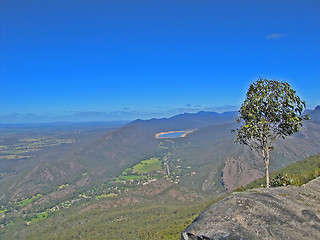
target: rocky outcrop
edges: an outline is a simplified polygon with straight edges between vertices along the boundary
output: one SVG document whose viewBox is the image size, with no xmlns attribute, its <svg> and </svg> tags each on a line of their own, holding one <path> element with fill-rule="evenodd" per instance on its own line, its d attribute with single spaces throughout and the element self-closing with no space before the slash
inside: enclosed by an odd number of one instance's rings
<svg viewBox="0 0 320 240">
<path fill-rule="evenodd" d="M 230 192 L 234 190 L 237 186 L 244 186 L 264 176 L 264 173 L 256 169 L 251 168 L 248 164 L 238 161 L 232 158 L 228 158 L 225 163 L 223 170 L 223 183 L 226 191 Z"/>
<path fill-rule="evenodd" d="M 255 189 L 245 192 L 237 193 L 233 193 L 217 204 L 212 206 L 198 216 L 181 234 L 182 240 L 220 239 L 229 240 L 241 240 L 266 239 L 270 240 L 281 239 L 299 239 L 318 240 L 320 235 L 320 177 L 300 187 L 293 186 L 265 189 Z"/>
</svg>

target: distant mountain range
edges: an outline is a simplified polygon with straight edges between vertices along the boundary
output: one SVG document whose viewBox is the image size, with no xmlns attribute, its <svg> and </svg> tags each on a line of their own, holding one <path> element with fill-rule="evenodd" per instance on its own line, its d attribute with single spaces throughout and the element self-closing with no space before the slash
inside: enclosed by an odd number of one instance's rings
<svg viewBox="0 0 320 240">
<path fill-rule="evenodd" d="M 311 118 L 313 120 L 320 121 L 320 105 L 319 105 L 313 110 L 308 109 L 304 111 L 304 114 L 308 114 Z"/>
<path fill-rule="evenodd" d="M 5 180 L 4 187 L 0 191 L 0 198 L 18 199 L 24 196 L 55 189 L 62 184 L 68 183 L 76 188 L 95 186 L 118 176 L 127 168 L 131 167 L 143 160 L 155 157 L 165 160 L 172 176 L 179 173 L 179 185 L 206 194 L 213 194 L 231 190 L 240 185 L 244 185 L 264 175 L 264 165 L 262 159 L 248 148 L 234 143 L 235 134 L 231 134 L 231 129 L 238 127 L 235 118 L 239 112 L 226 112 L 221 114 L 213 112 L 199 112 L 194 114 L 186 113 L 169 118 L 145 120 L 136 120 L 132 122 L 89 141 L 80 142 L 61 149 L 57 148 L 37 156 L 29 163 L 25 162 L 22 167 L 15 167 L 13 162 L 2 163 L 2 169 L 15 169 L 15 173 Z M 306 111 L 313 120 L 304 122 L 304 126 L 300 132 L 283 140 L 278 141 L 271 155 L 271 169 L 275 170 L 308 156 L 320 152 L 320 106 L 315 109 Z M 154 134 L 167 131 L 182 131 L 191 129 L 196 130 L 183 138 L 165 139 L 156 139 Z"/>
</svg>

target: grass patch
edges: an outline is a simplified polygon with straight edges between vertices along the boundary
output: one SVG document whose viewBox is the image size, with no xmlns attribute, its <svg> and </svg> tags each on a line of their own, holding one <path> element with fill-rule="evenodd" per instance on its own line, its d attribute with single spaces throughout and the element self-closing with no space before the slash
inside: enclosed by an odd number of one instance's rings
<svg viewBox="0 0 320 240">
<path fill-rule="evenodd" d="M 123 172 L 122 175 L 127 175 L 128 173 L 129 172 L 133 169 L 129 168 L 126 168 Z"/>
<path fill-rule="evenodd" d="M 69 184 L 62 184 L 64 185 L 60 185 L 58 188 L 58 190 L 63 190 L 61 189 L 65 188 L 69 186 Z"/>
<path fill-rule="evenodd" d="M 33 202 L 37 199 L 43 196 L 41 195 L 43 194 L 38 194 L 32 197 L 33 198 L 28 198 L 18 202 L 17 204 L 19 207 L 23 207 L 28 204 Z"/>
<path fill-rule="evenodd" d="M 118 182 L 124 181 L 139 180 L 144 180 L 150 178 L 150 176 L 148 177 L 145 175 L 154 172 L 163 170 L 163 165 L 161 161 L 157 158 L 150 158 L 150 159 L 142 161 L 131 168 L 128 168 L 123 171 L 121 176 L 120 176 L 115 180 Z"/>
<path fill-rule="evenodd" d="M 110 193 L 108 194 L 103 194 L 95 197 L 95 199 L 99 200 L 99 199 L 103 198 L 112 197 L 114 197 L 118 195 L 114 193 Z"/>
<path fill-rule="evenodd" d="M 0 214 L 3 214 L 7 212 L 7 209 L 0 209 Z"/>
<path fill-rule="evenodd" d="M 152 159 L 142 161 L 138 164 L 133 167 L 133 173 L 141 174 L 145 174 L 151 172 L 157 171 L 161 171 L 162 169 L 162 162 L 157 158 L 150 158 Z"/>
<path fill-rule="evenodd" d="M 44 213 L 40 213 L 34 216 L 30 219 L 28 219 L 30 220 L 26 222 L 29 224 L 33 224 L 48 218 L 48 212 L 42 212 Z"/>
</svg>

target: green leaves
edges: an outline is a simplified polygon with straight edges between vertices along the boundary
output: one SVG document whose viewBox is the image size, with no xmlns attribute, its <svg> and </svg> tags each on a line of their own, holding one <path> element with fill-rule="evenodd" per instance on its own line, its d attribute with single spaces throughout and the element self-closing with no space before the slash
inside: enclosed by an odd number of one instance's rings
<svg viewBox="0 0 320 240">
<path fill-rule="evenodd" d="M 237 130 L 237 137 L 236 141 L 245 144 L 249 144 L 252 139 L 258 140 L 262 145 L 269 141 L 269 149 L 274 141 L 274 140 L 280 137 L 288 136 L 298 131 L 300 126 L 302 126 L 302 120 L 308 120 L 309 116 L 301 116 L 302 112 L 305 107 L 305 101 L 301 100 L 300 98 L 288 83 L 274 80 L 270 80 L 259 78 L 256 82 L 250 85 L 244 102 L 240 108 L 240 116 L 235 120 L 240 123 L 243 120 L 243 124 L 241 128 Z"/>
</svg>

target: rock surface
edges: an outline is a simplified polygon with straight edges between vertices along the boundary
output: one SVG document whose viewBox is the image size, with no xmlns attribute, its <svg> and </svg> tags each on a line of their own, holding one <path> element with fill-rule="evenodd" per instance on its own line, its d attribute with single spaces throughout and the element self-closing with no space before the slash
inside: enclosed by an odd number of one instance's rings
<svg viewBox="0 0 320 240">
<path fill-rule="evenodd" d="M 234 193 L 218 203 L 210 207 L 202 213 L 181 233 L 181 240 L 221 239 L 230 240 L 241 240 L 266 239 L 270 240 L 277 239 L 300 239 L 316 240 L 320 239 L 320 177 L 300 187 L 293 186 L 267 189 L 254 189 L 246 192 Z"/>
<path fill-rule="evenodd" d="M 232 158 L 228 158 L 225 163 L 223 170 L 223 180 L 224 186 L 226 191 L 231 192 L 239 186 L 244 186 L 264 176 L 264 172 L 262 172 L 256 169 L 251 168 L 249 164 L 242 162 L 236 160 Z"/>
</svg>

